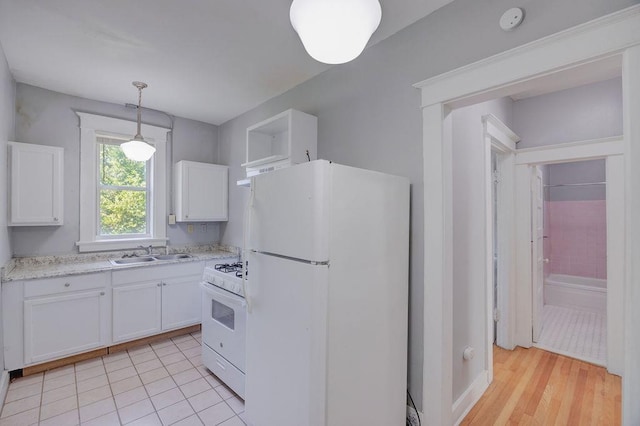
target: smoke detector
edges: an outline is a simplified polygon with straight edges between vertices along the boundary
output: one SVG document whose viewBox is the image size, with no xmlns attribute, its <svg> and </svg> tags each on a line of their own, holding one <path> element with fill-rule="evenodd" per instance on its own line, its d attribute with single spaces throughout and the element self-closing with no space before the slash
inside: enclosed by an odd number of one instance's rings
<svg viewBox="0 0 640 426">
<path fill-rule="evenodd" d="M 519 8 L 511 8 L 504 13 L 500 19 L 500 26 L 502 30 L 507 31 L 511 31 L 517 27 L 521 24 L 524 18 L 524 13 L 523 9 Z"/>
</svg>

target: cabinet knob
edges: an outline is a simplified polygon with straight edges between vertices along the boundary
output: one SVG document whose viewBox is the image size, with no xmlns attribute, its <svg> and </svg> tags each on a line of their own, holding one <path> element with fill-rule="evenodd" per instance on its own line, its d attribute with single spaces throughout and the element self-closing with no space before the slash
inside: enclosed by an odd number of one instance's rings
<svg viewBox="0 0 640 426">
<path fill-rule="evenodd" d="M 70 283 L 68 282 L 63 285 L 66 287 L 70 287 Z"/>
<path fill-rule="evenodd" d="M 159 288 L 162 284 L 163 283 L 157 283 L 157 285 Z"/>
<path fill-rule="evenodd" d="M 163 282 L 162 285 L 164 286 L 168 285 L 167 284 Z"/>
<path fill-rule="evenodd" d="M 59 218 L 55 217 L 52 219 L 57 222 L 59 220 L 57 219 Z"/>
<path fill-rule="evenodd" d="M 189 217 L 188 213 L 186 216 L 185 214 L 185 218 L 188 218 Z"/>
<path fill-rule="evenodd" d="M 100 296 L 104 296 L 105 294 L 105 292 L 100 292 Z"/>
</svg>

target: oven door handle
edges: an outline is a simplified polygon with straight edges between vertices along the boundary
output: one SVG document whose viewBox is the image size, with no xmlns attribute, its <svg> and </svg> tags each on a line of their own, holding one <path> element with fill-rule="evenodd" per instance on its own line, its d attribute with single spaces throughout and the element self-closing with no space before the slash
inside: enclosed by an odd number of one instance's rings
<svg viewBox="0 0 640 426">
<path fill-rule="evenodd" d="M 216 299 L 225 301 L 233 305 L 239 305 L 243 308 L 247 307 L 246 306 L 246 301 L 242 297 L 233 295 L 224 290 L 218 289 L 212 285 L 207 283 L 201 282 L 200 285 L 203 290 L 208 296 Z"/>
</svg>

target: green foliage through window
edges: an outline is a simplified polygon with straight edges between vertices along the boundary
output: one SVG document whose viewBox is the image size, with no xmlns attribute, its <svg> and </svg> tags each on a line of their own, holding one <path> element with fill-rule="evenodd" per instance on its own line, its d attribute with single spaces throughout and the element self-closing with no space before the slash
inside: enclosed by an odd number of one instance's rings
<svg viewBox="0 0 640 426">
<path fill-rule="evenodd" d="M 147 186 L 148 162 L 138 162 L 130 160 L 125 156 L 118 143 L 122 141 L 99 137 L 98 142 L 99 160 L 99 180 L 98 184 L 99 194 L 99 235 L 106 236 L 140 234 L 148 234 L 148 197 Z"/>
</svg>

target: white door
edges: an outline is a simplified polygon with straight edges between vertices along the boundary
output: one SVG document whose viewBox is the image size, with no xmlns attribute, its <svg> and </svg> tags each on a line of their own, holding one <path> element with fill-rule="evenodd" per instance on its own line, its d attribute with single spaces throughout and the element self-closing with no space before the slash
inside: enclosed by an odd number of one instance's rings
<svg viewBox="0 0 640 426">
<path fill-rule="evenodd" d="M 200 304 L 201 296 L 200 288 L 199 284 L 201 276 L 199 275 L 162 280 L 162 330 L 168 330 L 200 323 L 201 321 L 201 308 Z"/>
<path fill-rule="evenodd" d="M 249 425 L 304 426 L 325 425 L 326 383 L 326 336 L 328 284 L 328 266 L 310 264 L 251 252 L 248 261 L 251 269 L 248 290 L 251 306 L 247 319 L 246 392 L 246 414 Z"/>
<path fill-rule="evenodd" d="M 532 169 L 534 171 L 532 177 L 532 258 L 533 262 L 532 266 L 533 294 L 533 343 L 538 341 L 542 330 L 543 310 L 544 300 L 543 296 L 544 276 L 543 238 L 544 220 L 544 188 L 541 168 L 537 166 Z"/>
<path fill-rule="evenodd" d="M 108 301 L 103 289 L 91 291 L 25 300 L 24 305 L 24 319 L 25 335 L 24 350 L 25 364 L 30 364 L 58 358 L 67 355 L 105 346 L 107 339 L 107 317 Z"/>
<path fill-rule="evenodd" d="M 124 341 L 159 333 L 161 330 L 161 282 L 157 281 L 113 287 L 113 342 L 119 342 Z"/>
</svg>

